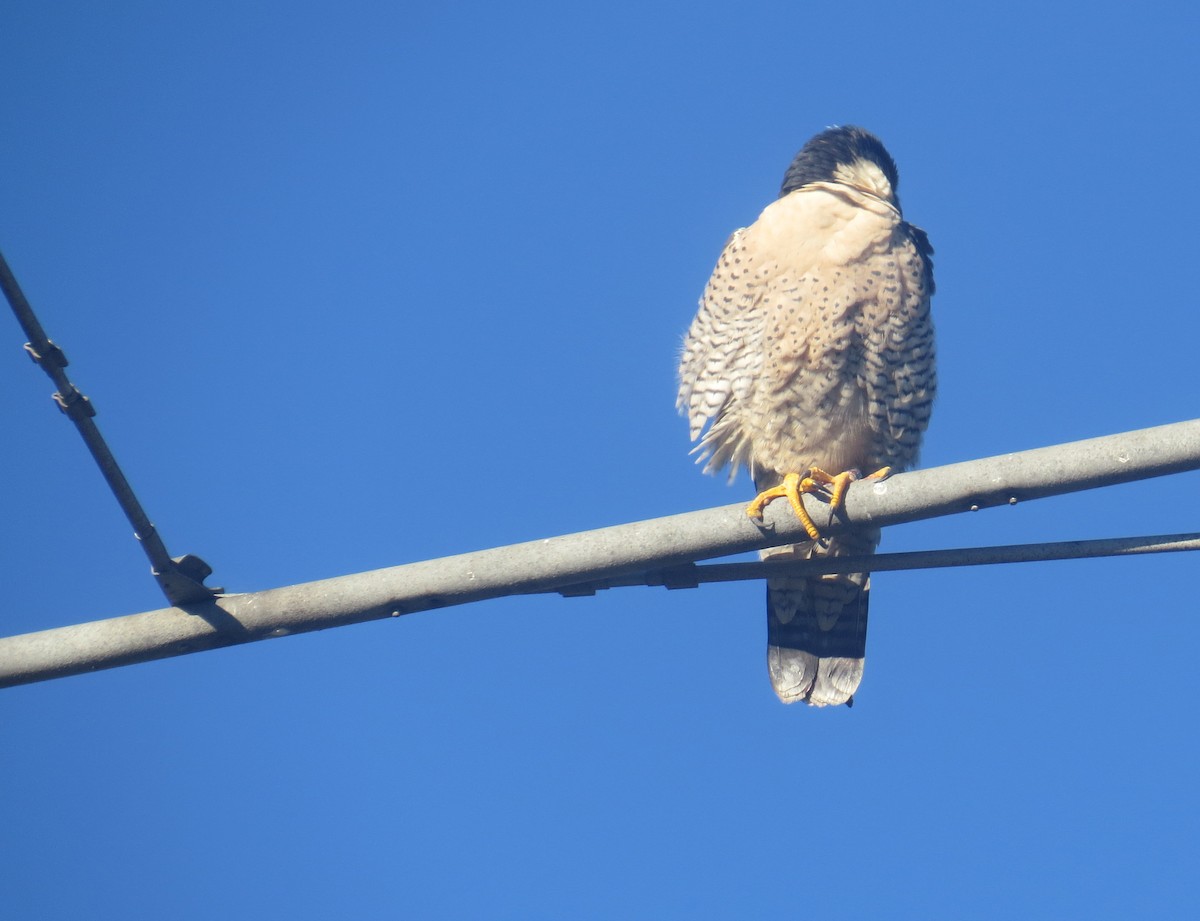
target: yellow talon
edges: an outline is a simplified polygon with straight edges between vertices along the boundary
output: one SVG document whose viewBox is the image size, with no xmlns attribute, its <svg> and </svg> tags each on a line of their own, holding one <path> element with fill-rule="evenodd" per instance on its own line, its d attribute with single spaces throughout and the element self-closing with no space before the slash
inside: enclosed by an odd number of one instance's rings
<svg viewBox="0 0 1200 921">
<path fill-rule="evenodd" d="M 816 540 L 821 536 L 819 532 L 803 504 L 801 497 L 804 493 L 812 493 L 818 491 L 818 485 L 808 476 L 803 477 L 798 473 L 788 473 L 781 484 L 761 492 L 746 509 L 748 516 L 761 520 L 766 505 L 776 498 L 785 497 L 789 500 L 794 512 L 811 539 Z"/>
<path fill-rule="evenodd" d="M 851 482 L 859 478 L 858 473 L 847 471 L 832 475 L 816 467 L 811 467 L 803 476 L 798 473 L 786 474 L 781 484 L 763 491 L 751 502 L 746 511 L 749 517 L 761 520 L 767 504 L 777 498 L 786 497 L 811 540 L 819 540 L 820 533 L 804 506 L 801 497 L 805 494 L 814 494 L 826 489 L 830 492 L 829 504 L 831 511 L 838 511 L 843 505 L 845 494 Z M 891 474 L 891 467 L 885 467 L 869 475 L 865 479 L 882 480 Z"/>
</svg>

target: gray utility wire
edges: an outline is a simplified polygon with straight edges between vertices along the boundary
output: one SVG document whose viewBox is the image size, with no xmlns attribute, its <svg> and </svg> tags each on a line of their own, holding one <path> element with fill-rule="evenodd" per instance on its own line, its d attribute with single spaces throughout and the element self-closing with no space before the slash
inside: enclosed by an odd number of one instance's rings
<svg viewBox="0 0 1200 921">
<path fill-rule="evenodd" d="M 253 593 L 224 595 L 209 601 L 0 639 L 0 688 L 264 639 L 512 595 L 552 591 L 577 593 L 606 580 L 670 571 L 693 562 L 806 539 L 803 529 L 785 501 L 769 505 L 761 525 L 748 518 L 742 503 Z M 808 495 L 804 501 L 818 526 L 828 535 L 865 525 L 880 527 L 1200 468 L 1200 419 L 1175 424 L 901 474 L 879 482 L 860 481 L 849 488 L 843 512 L 833 521 L 827 505 Z"/>
<path fill-rule="evenodd" d="M 25 346 L 27 353 L 49 376 L 58 389 L 53 397 L 58 406 L 75 424 L 127 518 L 151 563 L 152 572 L 168 601 L 174 605 L 203 601 L 212 598 L 217 591 L 202 584 L 212 570 L 203 560 L 191 555 L 171 559 L 163 542 L 142 507 L 93 420 L 97 410 L 69 379 L 65 371 L 68 361 L 62 350 L 49 339 L 20 288 L 4 257 L 0 253 L 0 285 L 29 341 Z"/>
</svg>

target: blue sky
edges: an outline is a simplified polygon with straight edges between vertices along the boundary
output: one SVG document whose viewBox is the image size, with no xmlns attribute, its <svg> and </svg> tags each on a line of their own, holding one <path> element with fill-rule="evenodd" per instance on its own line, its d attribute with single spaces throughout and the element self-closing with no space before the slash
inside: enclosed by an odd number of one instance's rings
<svg viewBox="0 0 1200 921">
<path fill-rule="evenodd" d="M 830 5 L 801 3 L 681 4 L 89 3 L 10 1 L 4 17 L 5 140 L 0 147 L 0 244 L 173 553 L 200 554 L 229 591 L 249 591 L 749 499 L 749 485 L 700 476 L 673 408 L 675 353 L 727 234 L 757 217 L 801 143 L 829 123 L 860 123 L 881 135 L 900 165 L 904 211 L 935 243 L 940 392 L 922 463 L 935 465 L 1191 418 L 1197 413 L 1195 11 L 1183 4 Z M 778 705 L 765 675 L 762 587 L 750 584 L 507 599 L 3 691 L 0 902 L 24 918 L 401 917 L 1141 917 L 1194 905 L 1197 805 L 1195 558 L 1179 556 L 876 575 L 866 676 L 854 710 L 820 711 Z M 12 322 L 0 321 L 7 634 L 161 607 L 143 557 Z M 1189 475 L 890 529 L 884 551 L 1196 530 L 1198 475 Z"/>
</svg>

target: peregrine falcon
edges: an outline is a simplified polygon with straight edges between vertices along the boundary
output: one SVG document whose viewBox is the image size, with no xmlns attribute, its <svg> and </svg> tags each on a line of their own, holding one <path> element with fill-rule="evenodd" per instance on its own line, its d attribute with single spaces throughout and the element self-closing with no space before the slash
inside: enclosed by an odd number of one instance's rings
<svg viewBox="0 0 1200 921">
<path fill-rule="evenodd" d="M 930 244 L 925 232 L 903 220 L 897 192 L 898 176 L 894 161 L 878 138 L 859 127 L 830 127 L 807 142 L 785 172 L 780 195 L 751 226 L 735 231 L 721 254 L 684 342 L 677 406 L 686 416 L 706 473 L 746 466 L 760 494 L 746 511 L 756 519 L 773 498 L 787 497 L 812 540 L 761 551 L 762 560 L 783 560 L 873 554 L 881 536 L 876 528 L 823 539 L 801 503 L 802 493 L 827 494 L 832 509 L 839 507 L 849 483 L 863 473 L 879 478 L 914 465 L 937 387 L 930 300 L 934 290 Z M 805 701 L 816 706 L 851 704 L 863 673 L 870 579 L 867 573 L 767 580 L 768 669 L 776 694 L 785 702 Z"/>
</svg>

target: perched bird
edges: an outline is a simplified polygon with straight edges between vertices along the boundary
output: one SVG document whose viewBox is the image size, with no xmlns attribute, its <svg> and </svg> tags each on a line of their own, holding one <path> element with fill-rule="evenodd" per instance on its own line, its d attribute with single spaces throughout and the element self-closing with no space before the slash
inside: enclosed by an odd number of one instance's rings
<svg viewBox="0 0 1200 921">
<path fill-rule="evenodd" d="M 878 138 L 859 127 L 830 127 L 807 142 L 785 172 L 780 195 L 751 226 L 735 231 L 721 254 L 684 342 L 677 406 L 686 416 L 706 472 L 747 467 L 760 494 L 746 511 L 757 519 L 772 499 L 787 496 L 811 540 L 760 552 L 764 561 L 872 554 L 879 542 L 879 530 L 863 530 L 823 539 L 799 499 L 803 493 L 827 493 L 832 509 L 839 507 L 849 482 L 865 473 L 876 478 L 914 465 L 936 390 L 934 339 L 929 303 L 934 290 L 930 244 L 925 232 L 902 219 L 896 165 Z M 851 703 L 862 678 L 870 581 L 868 573 L 768 579 L 768 669 L 775 691 L 783 702 L 805 701 L 815 706 Z"/>
</svg>

